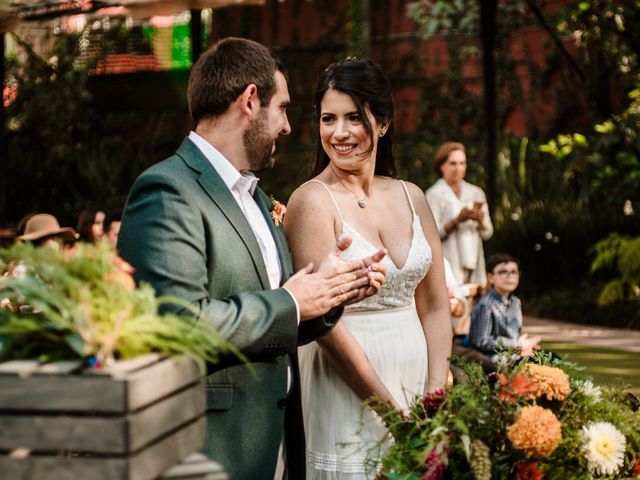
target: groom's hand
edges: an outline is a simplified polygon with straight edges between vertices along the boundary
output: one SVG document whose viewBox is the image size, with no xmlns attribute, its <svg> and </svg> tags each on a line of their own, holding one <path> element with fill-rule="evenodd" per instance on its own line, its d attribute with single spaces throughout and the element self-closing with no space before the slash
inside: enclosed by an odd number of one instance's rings
<svg viewBox="0 0 640 480">
<path fill-rule="evenodd" d="M 368 284 L 364 285 L 358 289 L 358 294 L 344 302 L 343 305 L 356 303 L 364 299 L 377 293 L 381 288 L 386 277 L 387 269 L 384 265 L 380 263 L 387 254 L 386 249 L 381 249 L 370 256 L 359 260 L 360 268 L 366 270 L 366 274 L 369 280 Z M 325 259 L 318 270 L 319 271 L 327 270 L 337 263 L 345 263 L 340 258 L 341 254 L 351 245 L 352 240 L 350 236 L 346 236 L 338 241 L 334 249 Z"/>
<path fill-rule="evenodd" d="M 363 289 L 368 291 L 371 282 L 370 276 L 374 277 L 374 282 L 380 281 L 379 271 L 368 268 L 376 262 L 367 263 L 363 260 L 348 262 L 341 260 L 340 255 L 351 245 L 351 237 L 344 237 L 327 256 L 320 265 L 317 272 L 313 273 L 313 264 L 311 263 L 291 277 L 283 286 L 295 297 L 299 305 L 301 320 L 308 320 L 322 315 L 334 308 L 354 300 L 360 296 Z"/>
</svg>

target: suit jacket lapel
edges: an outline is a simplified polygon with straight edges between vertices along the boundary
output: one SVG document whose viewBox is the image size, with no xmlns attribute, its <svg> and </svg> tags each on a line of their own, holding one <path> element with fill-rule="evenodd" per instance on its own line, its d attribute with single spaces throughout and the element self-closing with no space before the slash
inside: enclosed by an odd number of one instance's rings
<svg viewBox="0 0 640 480">
<path fill-rule="evenodd" d="M 210 198 L 218 207 L 241 238 L 249 253 L 255 266 L 263 288 L 269 289 L 270 285 L 265 264 L 258 244 L 252 229 L 242 211 L 228 188 L 216 171 L 199 149 L 190 140 L 185 139 L 176 153 L 193 169 L 199 172 L 198 182 Z"/>
<path fill-rule="evenodd" d="M 254 195 L 254 198 L 265 218 L 275 242 L 278 252 L 281 270 L 282 274 L 281 283 L 287 280 L 293 271 L 291 257 L 286 240 L 286 236 L 282 225 L 276 227 L 270 213 L 271 204 L 271 200 L 260 188 L 256 188 Z"/>
</svg>

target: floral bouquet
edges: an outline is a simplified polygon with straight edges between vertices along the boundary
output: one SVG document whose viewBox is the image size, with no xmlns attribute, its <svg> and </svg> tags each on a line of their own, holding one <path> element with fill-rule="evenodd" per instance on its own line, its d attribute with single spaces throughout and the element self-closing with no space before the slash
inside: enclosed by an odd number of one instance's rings
<svg viewBox="0 0 640 480">
<path fill-rule="evenodd" d="M 381 459 L 371 460 L 378 468 L 377 480 L 436 480 L 440 479 L 471 480 L 509 479 L 524 480 L 567 480 L 640 478 L 640 402 L 635 394 L 626 392 L 622 386 L 597 387 L 572 364 L 538 353 L 533 362 L 521 360 L 506 365 L 497 373 L 487 377 L 478 366 L 455 358 L 464 374 L 464 382 L 415 400 L 406 416 L 386 404 L 372 401 L 372 406 L 385 422 L 394 441 Z"/>
<path fill-rule="evenodd" d="M 17 244 L 8 249 L 0 250 L 0 361 L 23 358 L 37 358 L 43 361 L 70 359 L 84 359 L 89 366 L 107 365 L 117 359 L 124 359 L 151 352 L 157 352 L 167 356 L 184 354 L 198 360 L 203 367 L 203 361 L 217 362 L 219 354 L 231 351 L 240 354 L 225 342 L 208 322 L 196 319 L 198 314 L 191 305 L 177 298 L 157 298 L 149 285 L 135 286 L 132 275 L 133 269 L 115 254 L 105 242 L 100 245 L 78 244 L 72 249 L 60 251 L 47 247 L 35 248 L 28 244 Z M 159 314 L 160 310 L 168 306 L 171 311 L 182 310 L 189 315 L 183 317 L 170 313 Z"/>
</svg>

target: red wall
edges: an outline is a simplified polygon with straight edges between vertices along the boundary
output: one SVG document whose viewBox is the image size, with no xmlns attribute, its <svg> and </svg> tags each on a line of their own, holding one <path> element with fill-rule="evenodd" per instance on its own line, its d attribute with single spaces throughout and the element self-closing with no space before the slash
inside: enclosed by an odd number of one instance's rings
<svg viewBox="0 0 640 480">
<path fill-rule="evenodd" d="M 345 27 L 348 19 L 346 1 L 308 0 L 267 0 L 263 7 L 230 7 L 214 12 L 213 39 L 228 36 L 243 36 L 257 40 L 271 47 L 282 56 L 290 71 L 290 87 L 293 99 L 301 101 L 308 107 L 315 79 L 324 67 L 346 50 Z M 371 56 L 388 72 L 408 72 L 412 75 L 432 76 L 448 69 L 447 49 L 443 38 L 435 37 L 427 41 L 415 39 L 416 27 L 406 14 L 407 0 L 371 0 Z M 510 54 L 516 63 L 516 71 L 524 96 L 524 103 L 512 109 L 502 127 L 520 136 L 527 134 L 529 126 L 534 125 L 538 132 L 545 133 L 548 129 L 548 118 L 553 114 L 557 99 L 553 85 L 532 95 L 532 80 L 528 65 L 535 65 L 540 72 L 544 69 L 546 53 L 553 47 L 549 36 L 532 18 L 531 25 L 511 32 L 510 52 L 497 52 L 498 55 Z M 393 75 L 397 110 L 396 124 L 400 130 L 411 132 L 415 130 L 417 123 L 416 105 L 420 102 L 420 93 L 411 80 L 403 80 Z M 468 60 L 462 71 L 467 90 L 477 95 L 482 95 L 481 59 L 479 55 Z M 546 3 L 547 10 L 564 2 L 555 1 Z"/>
</svg>

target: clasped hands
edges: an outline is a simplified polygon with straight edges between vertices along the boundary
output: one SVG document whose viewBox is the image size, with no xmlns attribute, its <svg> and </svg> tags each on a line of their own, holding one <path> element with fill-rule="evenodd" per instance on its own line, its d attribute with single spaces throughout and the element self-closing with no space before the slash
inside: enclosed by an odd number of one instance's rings
<svg viewBox="0 0 640 480">
<path fill-rule="evenodd" d="M 483 202 L 479 201 L 475 201 L 472 208 L 464 207 L 462 208 L 455 220 L 457 224 L 461 223 L 467 220 L 472 220 L 478 223 L 479 226 L 482 226 L 483 221 L 484 217 L 484 213 L 482 210 Z"/>
<path fill-rule="evenodd" d="M 335 247 L 325 258 L 314 273 L 314 263 L 310 263 L 305 267 L 297 272 L 283 285 L 296 299 L 300 308 L 300 314 L 301 320 L 308 320 L 322 315 L 336 307 L 357 302 L 378 292 L 382 286 L 387 272 L 386 267 L 380 263 L 387 253 L 385 249 L 380 250 L 368 257 L 355 261 L 347 262 L 341 259 L 341 255 L 351 244 L 352 240 L 350 236 L 345 236 L 337 242 Z"/>
</svg>

